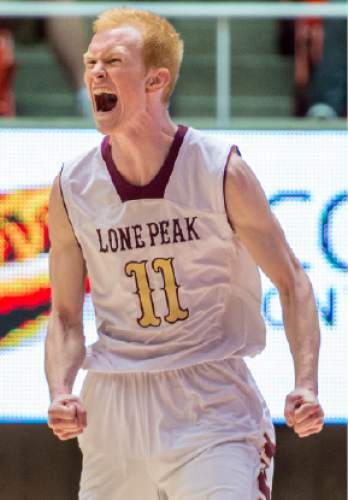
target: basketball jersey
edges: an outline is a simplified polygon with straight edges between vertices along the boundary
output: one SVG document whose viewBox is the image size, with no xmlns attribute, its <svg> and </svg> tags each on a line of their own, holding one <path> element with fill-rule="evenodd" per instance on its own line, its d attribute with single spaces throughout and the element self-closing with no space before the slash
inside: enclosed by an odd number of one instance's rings
<svg viewBox="0 0 348 500">
<path fill-rule="evenodd" d="M 64 165 L 60 177 L 61 189 L 67 212 L 86 263 L 95 312 L 98 341 L 88 348 L 84 368 L 95 371 L 151 371 L 175 369 L 203 362 L 238 356 L 255 355 L 263 349 L 265 344 L 265 326 L 260 313 L 261 293 L 260 278 L 257 266 L 231 227 L 225 210 L 224 187 L 225 170 L 233 147 L 225 138 L 200 132 L 194 129 L 179 126 L 165 161 L 157 175 L 148 185 L 140 187 L 131 184 L 121 175 L 113 161 L 108 137 L 104 138 L 102 145 Z"/>
</svg>

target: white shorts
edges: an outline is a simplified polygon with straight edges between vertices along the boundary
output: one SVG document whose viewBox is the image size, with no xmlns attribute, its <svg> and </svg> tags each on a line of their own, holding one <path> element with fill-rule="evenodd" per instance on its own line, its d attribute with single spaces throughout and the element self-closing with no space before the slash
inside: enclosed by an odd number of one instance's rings
<svg viewBox="0 0 348 500">
<path fill-rule="evenodd" d="M 205 363 L 181 369 L 161 372 L 145 372 L 122 374 L 89 372 L 84 383 L 81 396 L 86 408 L 88 425 L 83 434 L 78 437 L 83 456 L 83 464 L 79 500 L 269 500 L 271 496 L 274 446 L 274 431 L 268 411 L 244 362 L 240 359 L 229 359 L 221 361 Z"/>
</svg>

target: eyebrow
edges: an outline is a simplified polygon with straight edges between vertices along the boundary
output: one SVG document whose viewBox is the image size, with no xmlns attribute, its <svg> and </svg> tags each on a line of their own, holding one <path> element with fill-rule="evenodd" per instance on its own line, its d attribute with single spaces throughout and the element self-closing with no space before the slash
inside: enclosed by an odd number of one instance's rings
<svg viewBox="0 0 348 500">
<path fill-rule="evenodd" d="M 92 53 L 88 52 L 87 52 L 83 54 L 83 60 L 92 59 L 94 59 L 95 58 Z"/>
<path fill-rule="evenodd" d="M 104 59 L 107 59 L 111 57 L 116 56 L 121 57 L 119 56 L 125 57 L 123 56 L 125 55 L 118 51 L 114 51 L 107 53 L 104 57 Z M 83 59 L 86 60 L 91 59 L 95 59 L 98 57 L 89 52 L 87 52 L 83 55 Z"/>
</svg>

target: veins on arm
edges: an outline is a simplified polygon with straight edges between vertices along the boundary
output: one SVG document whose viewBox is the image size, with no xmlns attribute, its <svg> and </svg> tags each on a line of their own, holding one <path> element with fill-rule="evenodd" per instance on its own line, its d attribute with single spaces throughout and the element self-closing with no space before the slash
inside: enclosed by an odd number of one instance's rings
<svg viewBox="0 0 348 500">
<path fill-rule="evenodd" d="M 295 365 L 295 385 L 301 387 L 306 387 L 317 392 L 317 379 L 318 357 L 320 338 L 318 318 L 314 296 L 311 284 L 301 265 L 286 240 L 283 230 L 270 208 L 262 187 L 248 165 L 236 154 L 232 154 L 230 160 L 226 177 L 225 190 L 227 213 L 235 233 L 251 255 L 256 263 L 276 286 L 279 292 L 282 308 L 285 331 L 289 342 Z"/>
<path fill-rule="evenodd" d="M 45 362 L 46 374 L 52 397 L 64 393 L 70 393 L 78 370 L 82 364 L 85 354 L 85 349 L 82 320 L 84 295 L 85 291 L 86 269 L 84 260 L 65 210 L 59 186 L 59 176 L 54 180 L 49 203 L 49 233 L 51 245 L 49 259 L 50 277 L 52 297 L 52 306 L 49 321 L 46 342 L 46 351 Z"/>
</svg>

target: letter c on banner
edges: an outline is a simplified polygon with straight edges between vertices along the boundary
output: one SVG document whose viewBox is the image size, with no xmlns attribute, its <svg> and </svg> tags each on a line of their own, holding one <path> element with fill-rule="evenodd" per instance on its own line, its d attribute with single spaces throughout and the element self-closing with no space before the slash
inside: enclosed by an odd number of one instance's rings
<svg viewBox="0 0 348 500">
<path fill-rule="evenodd" d="M 269 203 L 272 208 L 276 205 L 281 203 L 285 201 L 296 201 L 307 202 L 311 200 L 311 194 L 307 191 L 281 191 L 269 197 Z M 310 264 L 306 262 L 301 262 L 302 266 L 306 270 L 310 268 Z"/>
<path fill-rule="evenodd" d="M 344 191 L 339 193 L 329 200 L 323 211 L 321 223 L 321 246 L 325 256 L 328 261 L 333 267 L 347 273 L 348 268 L 348 264 L 337 255 L 333 247 L 332 235 L 330 230 L 330 226 L 334 214 L 337 210 L 339 206 L 348 201 L 348 191 Z"/>
</svg>

